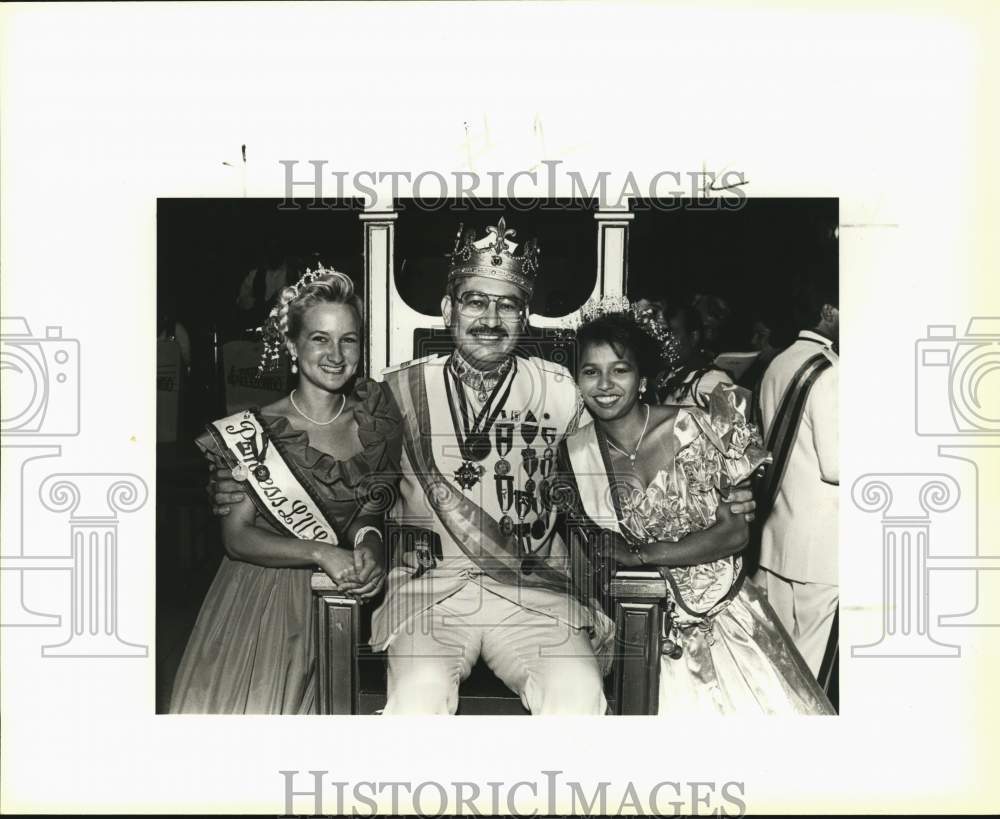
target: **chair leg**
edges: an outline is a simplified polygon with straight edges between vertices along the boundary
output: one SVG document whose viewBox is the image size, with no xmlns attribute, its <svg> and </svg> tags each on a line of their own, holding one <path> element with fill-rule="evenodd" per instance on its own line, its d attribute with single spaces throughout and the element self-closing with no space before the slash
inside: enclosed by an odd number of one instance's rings
<svg viewBox="0 0 1000 819">
<path fill-rule="evenodd" d="M 657 713 L 658 704 L 660 661 L 660 646 L 659 642 L 661 609 L 659 601 L 618 601 L 616 607 L 616 654 L 614 666 L 615 697 L 618 715 L 652 715 Z"/>
<path fill-rule="evenodd" d="M 315 595 L 317 622 L 316 632 L 318 644 L 317 709 L 319 714 L 356 714 L 360 712 L 360 684 L 358 662 L 358 647 L 360 639 L 360 612 L 358 600 L 337 594 L 319 593 Z"/>
</svg>

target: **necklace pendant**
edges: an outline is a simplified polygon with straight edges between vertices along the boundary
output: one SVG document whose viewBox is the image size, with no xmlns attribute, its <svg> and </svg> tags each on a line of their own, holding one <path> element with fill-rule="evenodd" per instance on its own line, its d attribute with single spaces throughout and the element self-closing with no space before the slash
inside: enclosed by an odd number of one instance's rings
<svg viewBox="0 0 1000 819">
<path fill-rule="evenodd" d="M 267 480 L 271 475 L 268 468 L 262 464 L 259 464 L 253 471 L 254 476 L 257 480 L 262 482 Z"/>
</svg>

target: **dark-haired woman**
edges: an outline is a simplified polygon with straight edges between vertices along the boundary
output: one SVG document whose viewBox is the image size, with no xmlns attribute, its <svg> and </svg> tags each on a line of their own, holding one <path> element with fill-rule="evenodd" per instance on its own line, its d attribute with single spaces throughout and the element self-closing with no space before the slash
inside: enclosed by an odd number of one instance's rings
<svg viewBox="0 0 1000 819">
<path fill-rule="evenodd" d="M 218 476 L 243 482 L 245 492 L 223 516 L 223 541 L 226 554 L 203 604 L 175 679 L 169 711 L 173 713 L 241 713 L 306 714 L 315 712 L 316 641 L 311 606 L 310 578 L 316 567 L 324 571 L 339 589 L 365 598 L 374 595 L 382 585 L 385 563 L 382 527 L 385 493 L 396 479 L 401 448 L 401 419 L 379 383 L 355 377 L 361 358 L 361 305 L 346 274 L 320 269 L 282 292 L 268 322 L 268 361 L 287 351 L 299 381 L 292 393 L 258 412 L 249 410 L 215 422 L 197 444 L 232 468 Z"/>
<path fill-rule="evenodd" d="M 746 546 L 754 507 L 749 492 L 738 486 L 767 458 L 753 429 L 745 424 L 746 391 L 723 385 L 713 392 L 708 408 L 651 406 L 643 401 L 650 373 L 656 372 L 664 339 L 629 309 L 595 315 L 577 330 L 578 360 L 577 384 L 593 422 L 563 442 L 559 451 L 561 477 L 570 484 L 557 494 L 569 503 L 573 531 L 607 547 L 606 557 L 625 567 L 656 567 L 667 581 L 670 628 L 661 662 L 659 714 L 723 713 L 728 714 L 780 713 L 829 714 L 833 709 L 760 591 L 744 582 L 739 552 Z"/>
</svg>

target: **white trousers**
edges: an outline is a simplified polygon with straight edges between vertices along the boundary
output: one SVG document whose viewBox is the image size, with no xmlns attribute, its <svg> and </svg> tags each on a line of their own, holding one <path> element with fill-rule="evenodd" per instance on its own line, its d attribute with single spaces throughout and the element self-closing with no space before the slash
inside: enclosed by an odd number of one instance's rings
<svg viewBox="0 0 1000 819">
<path fill-rule="evenodd" d="M 388 699 L 383 714 L 453 714 L 457 711 L 459 686 L 480 656 L 499 679 L 520 696 L 523 704 L 534 715 L 603 715 L 607 708 L 600 671 L 586 632 L 494 594 L 477 581 L 471 581 L 454 594 L 407 621 L 388 646 Z M 532 598 L 556 593 L 531 589 Z"/>
<path fill-rule="evenodd" d="M 839 586 L 833 585 L 789 580 L 762 567 L 752 578 L 756 585 L 765 591 L 768 602 L 777 614 L 782 624 L 792 637 L 794 644 L 814 675 L 818 675 L 829 637 L 832 624 L 839 600 Z"/>
</svg>

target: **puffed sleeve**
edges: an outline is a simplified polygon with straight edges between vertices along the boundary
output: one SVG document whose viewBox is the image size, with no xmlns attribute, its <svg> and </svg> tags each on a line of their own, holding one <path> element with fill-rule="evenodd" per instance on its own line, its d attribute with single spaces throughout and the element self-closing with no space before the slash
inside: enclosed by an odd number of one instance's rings
<svg viewBox="0 0 1000 819">
<path fill-rule="evenodd" d="M 365 459 L 372 471 L 385 471 L 398 472 L 402 447 L 402 421 L 395 403 L 390 396 L 387 385 L 364 378 L 357 383 L 354 393 L 358 401 L 355 411 L 355 419 L 358 425 L 358 434 L 365 451 Z"/>
</svg>

